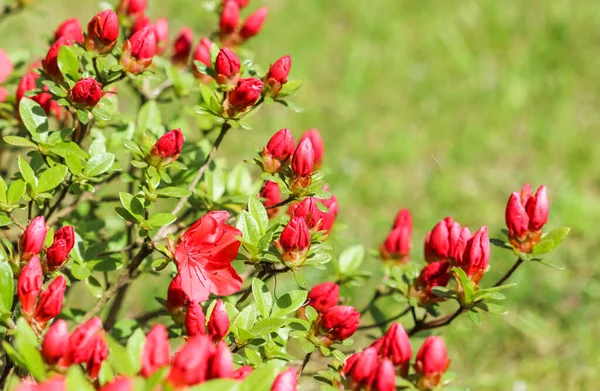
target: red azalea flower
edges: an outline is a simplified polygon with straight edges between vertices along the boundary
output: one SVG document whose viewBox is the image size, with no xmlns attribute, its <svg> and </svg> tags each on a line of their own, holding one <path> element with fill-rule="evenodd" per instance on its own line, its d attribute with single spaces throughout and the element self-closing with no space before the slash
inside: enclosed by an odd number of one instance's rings
<svg viewBox="0 0 600 391">
<path fill-rule="evenodd" d="M 181 278 L 182 288 L 191 301 L 201 302 L 207 299 L 210 292 L 219 295 L 230 295 L 240 290 L 243 281 L 231 264 L 238 253 L 240 242 L 235 237 L 243 235 L 238 229 L 224 223 L 230 217 L 227 211 L 214 211 L 203 216 L 182 235 L 181 240 L 175 251 L 175 258 Z"/>
</svg>

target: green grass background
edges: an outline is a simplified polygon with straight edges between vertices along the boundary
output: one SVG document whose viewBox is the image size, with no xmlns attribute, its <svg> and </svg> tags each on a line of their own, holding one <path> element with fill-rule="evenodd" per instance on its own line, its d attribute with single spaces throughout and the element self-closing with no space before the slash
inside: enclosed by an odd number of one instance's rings
<svg viewBox="0 0 600 391">
<path fill-rule="evenodd" d="M 253 119 L 254 131 L 232 133 L 221 153 L 236 159 L 252 157 L 251 143 L 263 144 L 274 131 L 287 126 L 297 135 L 309 127 L 318 127 L 325 138 L 328 180 L 339 199 L 341 225 L 337 226 L 336 240 L 349 244 L 360 242 L 373 249 L 383 239 L 396 211 L 403 206 L 411 209 L 415 223 L 413 259 L 420 263 L 424 234 L 440 219 L 448 215 L 473 228 L 488 224 L 493 237 L 500 235 L 507 196 L 527 182 L 548 185 L 551 205 L 549 228 L 568 224 L 573 230 L 565 245 L 548 259 L 565 267 L 564 272 L 528 263 L 513 278 L 520 286 L 507 292 L 510 312 L 505 316 L 484 316 L 484 325 L 476 326 L 460 317 L 451 328 L 441 331 L 447 342 L 458 384 L 480 390 L 593 390 L 600 379 L 600 317 L 597 303 L 600 296 L 597 223 L 600 219 L 599 181 L 600 177 L 600 89 L 600 8 L 594 0 L 518 0 L 495 1 L 473 0 L 253 0 L 251 9 L 266 4 L 271 8 L 263 34 L 248 44 L 264 66 L 286 53 L 293 56 L 292 75 L 306 81 L 295 101 L 306 110 L 299 115 L 277 107 L 269 107 Z M 40 55 L 46 52 L 45 39 L 65 17 L 77 16 L 85 23 L 99 8 L 94 0 L 42 0 L 30 10 L 0 23 L 0 47 L 10 50 L 26 48 Z M 150 16 L 166 15 L 171 19 L 172 31 L 187 24 L 200 36 L 212 30 L 216 19 L 203 10 L 198 0 L 150 0 Z M 500 276 L 512 263 L 512 257 L 494 248 L 488 282 Z M 379 267 L 373 259 L 365 267 L 374 272 Z M 366 296 L 363 289 L 355 302 L 364 303 Z"/>
</svg>

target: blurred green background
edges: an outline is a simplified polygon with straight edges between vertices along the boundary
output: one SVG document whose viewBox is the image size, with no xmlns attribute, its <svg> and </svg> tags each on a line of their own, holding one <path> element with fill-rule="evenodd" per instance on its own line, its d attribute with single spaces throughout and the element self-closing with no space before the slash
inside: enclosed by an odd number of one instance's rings
<svg viewBox="0 0 600 391">
<path fill-rule="evenodd" d="M 441 332 L 448 343 L 453 369 L 458 375 L 457 384 L 476 390 L 595 390 L 600 379 L 600 315 L 596 304 L 600 296 L 600 270 L 597 266 L 598 236 L 594 225 L 600 220 L 598 181 L 600 177 L 600 110 L 600 6 L 593 0 L 518 0 L 498 1 L 470 0 L 252 0 L 251 9 L 267 4 L 270 10 L 263 33 L 248 44 L 263 66 L 288 53 L 293 57 L 292 76 L 306 82 L 295 101 L 306 110 L 299 115 L 274 105 L 252 119 L 255 130 L 231 133 L 221 154 L 237 159 L 253 157 L 252 143 L 263 144 L 278 128 L 289 127 L 298 137 L 306 128 L 317 127 L 325 137 L 327 178 L 340 203 L 340 219 L 334 239 L 342 244 L 362 243 L 373 249 L 382 241 L 398 208 L 410 208 L 414 217 L 413 260 L 421 262 L 423 236 L 440 219 L 449 215 L 474 229 L 488 224 L 492 236 L 498 236 L 504 225 L 504 209 L 507 196 L 528 181 L 534 186 L 548 185 L 551 208 L 549 227 L 569 225 L 573 232 L 561 249 L 550 256 L 549 261 L 565 266 L 564 272 L 529 263 L 514 276 L 520 287 L 507 291 L 510 312 L 505 317 L 487 315 L 482 326 L 474 326 L 465 316 Z M 41 0 L 32 9 L 0 23 L 0 46 L 8 51 L 26 48 L 40 55 L 46 53 L 46 38 L 64 18 L 76 16 L 85 24 L 99 8 L 95 0 Z M 204 12 L 199 0 L 150 0 L 150 16 L 169 16 L 172 34 L 186 24 L 196 31 L 195 41 L 214 29 L 215 17 Z M 487 281 L 497 279 L 512 263 L 514 258 L 495 247 Z M 367 300 L 363 289 L 354 302 L 363 303 Z M 377 271 L 377 260 L 371 260 L 367 268 Z"/>
</svg>

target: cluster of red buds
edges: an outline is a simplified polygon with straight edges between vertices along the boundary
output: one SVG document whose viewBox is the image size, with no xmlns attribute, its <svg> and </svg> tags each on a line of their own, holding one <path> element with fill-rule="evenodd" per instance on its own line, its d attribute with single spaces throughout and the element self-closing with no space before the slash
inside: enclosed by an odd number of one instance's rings
<svg viewBox="0 0 600 391">
<path fill-rule="evenodd" d="M 387 261 L 398 262 L 402 264 L 408 262 L 410 258 L 411 242 L 412 228 L 413 230 L 412 218 L 410 212 L 406 209 L 401 209 L 397 215 L 391 230 L 386 239 L 380 246 L 380 252 L 382 259 Z"/>
<path fill-rule="evenodd" d="M 53 272 L 59 270 L 69 258 L 69 254 L 73 248 L 75 243 L 75 234 L 72 226 L 65 226 L 60 228 L 55 232 L 53 242 L 51 246 L 45 249 L 45 256 L 42 263 L 44 271 L 49 272 Z M 23 233 L 19 240 L 20 259 L 23 261 L 28 261 L 41 254 L 48 231 L 45 220 L 43 216 L 37 216 L 32 220 Z"/>
<path fill-rule="evenodd" d="M 185 320 L 185 327 L 187 336 L 192 337 L 196 335 L 209 335 L 215 344 L 222 341 L 229 332 L 230 321 L 224 304 L 221 299 L 217 300 L 207 321 L 203 310 L 198 302 L 190 302 L 188 305 Z"/>
<path fill-rule="evenodd" d="M 410 371 L 412 352 L 410 340 L 402 325 L 394 323 L 389 328 L 385 335 L 373 343 L 369 348 L 349 356 L 342 368 L 343 379 L 349 389 L 363 389 L 367 391 L 392 391 L 396 389 L 396 376 L 407 378 Z M 445 345 L 440 337 L 428 337 L 424 342 L 418 353 L 413 367 L 416 375 L 418 389 L 424 391 L 436 389 L 440 384 L 443 376 L 450 363 L 447 357 Z"/>
<path fill-rule="evenodd" d="M 88 375 L 91 379 L 97 378 L 102 364 L 108 357 L 108 346 L 104 336 L 104 332 L 100 318 L 93 318 L 79 326 L 69 335 L 67 323 L 61 319 L 57 320 L 51 325 L 42 342 L 41 352 L 45 362 L 48 366 L 58 371 L 62 371 L 74 364 L 85 364 Z"/>
<path fill-rule="evenodd" d="M 249 39 L 257 35 L 261 30 L 269 10 L 265 7 L 260 8 L 250 15 L 241 24 L 241 17 L 240 12 L 242 8 L 249 4 L 249 0 L 223 0 L 220 16 L 219 29 L 219 37 L 223 46 L 235 48 Z"/>
<path fill-rule="evenodd" d="M 28 71 L 23 75 L 18 84 L 16 92 L 16 103 L 15 105 L 17 116 L 19 116 L 18 108 L 21 101 L 27 92 L 38 89 L 37 82 L 40 76 L 37 70 L 40 66 L 40 62 L 38 62 L 31 65 Z M 52 100 L 52 95 L 47 91 L 47 87 L 44 86 L 43 90 L 35 95 L 27 98 L 31 99 L 40 105 L 48 116 L 51 112 L 57 118 L 63 117 L 61 108 L 55 100 Z"/>
<path fill-rule="evenodd" d="M 353 306 L 342 306 L 334 305 L 320 312 L 310 332 L 309 338 L 315 345 L 328 347 L 334 344 L 342 342 L 349 338 L 357 331 L 360 321 L 360 314 Z"/>
<path fill-rule="evenodd" d="M 521 191 L 512 193 L 508 201 L 505 214 L 506 222 L 509 233 L 508 237 L 511 244 L 517 251 L 524 253 L 530 253 L 535 245 L 540 241 L 542 234 L 542 229 L 548 220 L 548 200 L 545 186 L 540 186 L 534 196 L 530 185 L 526 184 Z"/>
</svg>

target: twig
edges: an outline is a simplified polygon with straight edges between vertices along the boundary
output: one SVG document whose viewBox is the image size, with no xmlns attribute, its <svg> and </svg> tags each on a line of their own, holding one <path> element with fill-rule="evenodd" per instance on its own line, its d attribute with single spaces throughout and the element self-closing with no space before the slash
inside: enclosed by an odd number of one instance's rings
<svg viewBox="0 0 600 391">
<path fill-rule="evenodd" d="M 18 1 L 11 4 L 9 4 L 5 5 L 0 13 L 0 22 L 4 20 L 7 17 L 18 12 L 23 10 L 25 6 L 25 2 Z"/>
<path fill-rule="evenodd" d="M 282 206 L 286 205 L 298 199 L 294 197 L 288 197 L 287 199 L 276 204 L 264 207 L 266 208 L 264 209 L 273 209 L 278 208 Z"/>
<path fill-rule="evenodd" d="M 144 314 L 134 318 L 135 321 L 140 324 L 144 324 L 150 320 L 158 317 L 168 315 L 168 313 L 165 309 L 161 308 Z"/>
<path fill-rule="evenodd" d="M 427 323 L 421 323 L 417 321 L 415 325 L 408 333 L 409 336 L 413 336 L 415 334 L 420 331 L 428 330 L 441 327 L 448 325 L 455 319 L 463 312 L 466 310 L 462 306 L 452 314 L 443 317 L 432 321 Z"/>
<path fill-rule="evenodd" d="M 414 307 L 410 306 L 409 305 L 406 309 L 399 314 L 395 316 L 388 318 L 384 320 L 371 325 L 362 326 L 358 327 L 358 330 L 365 330 L 373 328 L 376 328 L 384 326 L 389 323 L 402 317 L 408 313 Z"/>
<path fill-rule="evenodd" d="M 135 248 L 139 247 L 140 243 L 133 243 L 126 246 L 119 250 L 109 251 L 100 252 L 95 256 L 105 256 L 123 253 Z"/>
<path fill-rule="evenodd" d="M 300 367 L 297 372 L 297 376 L 300 376 L 308 363 L 310 360 L 313 352 L 308 352 L 310 353 L 307 353 Z"/>
<path fill-rule="evenodd" d="M 511 277 L 511 276 L 523 262 L 523 260 L 519 258 L 515 263 L 499 281 L 495 284 L 494 283 L 494 287 L 497 287 L 501 285 L 507 280 Z"/>
</svg>

